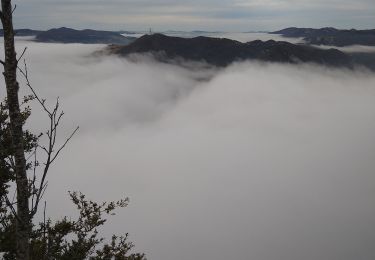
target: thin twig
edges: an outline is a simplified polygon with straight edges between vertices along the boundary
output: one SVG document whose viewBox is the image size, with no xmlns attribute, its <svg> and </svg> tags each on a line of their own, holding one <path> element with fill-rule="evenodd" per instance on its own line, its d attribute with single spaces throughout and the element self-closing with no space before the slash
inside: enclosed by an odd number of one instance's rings
<svg viewBox="0 0 375 260">
<path fill-rule="evenodd" d="M 13 10 L 12 11 L 12 15 L 14 13 L 17 7 L 17 5 L 15 3 Z"/>
<path fill-rule="evenodd" d="M 27 47 L 25 47 L 20 57 L 18 58 L 17 63 L 21 60 L 25 53 L 27 49 Z"/>
<path fill-rule="evenodd" d="M 17 219 L 20 223 L 24 223 L 23 222 L 19 217 L 16 210 L 15 209 L 13 205 L 9 200 L 7 196 L 6 195 L 2 197 L 6 198 L 5 199 L 5 203 L 6 202 L 8 209 L 9 207 L 12 213 Z"/>
<path fill-rule="evenodd" d="M 24 68 L 22 68 L 17 65 L 19 71 L 25 79 L 27 87 L 31 90 L 32 94 L 47 114 L 50 120 L 49 129 L 46 133 L 48 140 L 48 144 L 44 146 L 37 144 L 34 153 L 34 157 L 33 178 L 31 182 L 33 192 L 32 193 L 32 203 L 30 212 L 31 218 L 35 215 L 38 209 L 39 204 L 46 190 L 48 182 L 46 182 L 46 177 L 51 165 L 56 159 L 60 153 L 65 147 L 75 134 L 79 128 L 78 126 L 72 133 L 65 141 L 55 153 L 55 148 L 57 137 L 57 130 L 64 113 L 63 111 L 59 112 L 60 103 L 59 102 L 59 98 L 57 98 L 55 105 L 52 110 L 48 109 L 45 103 L 45 99 L 41 99 L 36 92 L 32 86 L 28 76 L 28 70 L 25 58 L 24 61 Z M 38 185 L 38 189 L 36 185 L 36 173 L 37 163 L 36 150 L 38 146 L 46 153 L 47 157 L 44 163 L 44 167 L 41 179 Z M 25 48 L 19 60 L 23 57 L 26 50 Z"/>
<path fill-rule="evenodd" d="M 67 138 L 65 142 L 59 149 L 56 153 L 52 160 L 51 159 L 51 163 L 53 162 L 61 151 L 71 139 L 79 129 L 79 126 L 78 126 L 69 137 L 70 138 Z"/>
</svg>

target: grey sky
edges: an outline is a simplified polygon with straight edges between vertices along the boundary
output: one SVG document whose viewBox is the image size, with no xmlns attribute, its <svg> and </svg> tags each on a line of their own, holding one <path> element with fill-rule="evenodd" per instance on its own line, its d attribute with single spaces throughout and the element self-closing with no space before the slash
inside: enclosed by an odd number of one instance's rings
<svg viewBox="0 0 375 260">
<path fill-rule="evenodd" d="M 144 30 L 151 27 L 157 30 L 219 30 L 236 31 L 259 30 L 270 30 L 279 29 L 290 26 L 307 27 L 319 27 L 332 26 L 340 28 L 375 28 L 375 5 L 374 0 L 359 0 L 355 1 L 349 0 L 223 0 L 219 1 L 211 0 L 120 0 L 30 0 L 26 1 L 16 0 L 17 8 L 15 23 L 18 28 L 26 28 L 46 29 L 54 27 L 67 26 L 77 28 L 117 29 Z"/>
</svg>

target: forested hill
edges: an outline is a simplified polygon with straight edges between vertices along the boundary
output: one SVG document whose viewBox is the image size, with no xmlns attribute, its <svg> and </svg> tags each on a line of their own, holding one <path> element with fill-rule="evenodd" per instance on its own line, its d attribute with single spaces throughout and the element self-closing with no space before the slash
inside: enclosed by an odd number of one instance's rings
<svg viewBox="0 0 375 260">
<path fill-rule="evenodd" d="M 87 29 L 83 30 L 77 30 L 69 28 L 62 27 L 62 28 L 53 29 L 37 34 L 35 40 L 39 42 L 48 42 L 71 43 L 99 44 L 114 44 L 125 45 L 135 40 L 135 38 L 131 37 L 126 37 L 117 32 L 107 31 L 100 31 Z"/>
<path fill-rule="evenodd" d="M 358 45 L 375 46 L 375 30 L 357 30 L 353 29 L 349 30 L 341 30 L 329 27 L 325 28 L 318 29 L 308 28 L 301 28 L 291 27 L 278 31 L 272 32 L 272 34 L 280 34 L 285 37 L 303 38 L 305 42 L 309 44 L 334 46 L 341 47 L 353 45 Z"/>
<path fill-rule="evenodd" d="M 181 59 L 193 61 L 201 61 L 218 66 L 226 66 L 236 61 L 251 60 L 256 60 L 272 62 L 297 63 L 306 62 L 314 63 L 337 67 L 353 67 L 353 61 L 350 56 L 338 50 L 334 49 L 325 50 L 304 45 L 298 45 L 286 42 L 276 41 L 271 40 L 266 42 L 260 40 L 244 43 L 228 39 L 205 37 L 187 38 L 171 37 L 160 34 L 155 34 L 151 35 L 146 35 L 138 39 L 128 46 L 113 46 L 109 47 L 110 53 L 118 55 L 125 56 L 136 53 L 153 53 L 157 59 L 167 62 L 172 60 Z"/>
<path fill-rule="evenodd" d="M 111 44 L 126 45 L 134 41 L 136 38 L 132 37 L 128 37 L 121 35 L 121 32 L 109 31 L 103 31 L 87 29 L 83 30 L 77 30 L 64 27 L 44 31 L 40 30 L 24 29 L 15 29 L 14 31 L 16 36 L 34 36 L 36 42 L 57 43 L 71 43 L 94 44 Z M 0 30 L 0 37 L 4 35 L 3 30 Z"/>
<path fill-rule="evenodd" d="M 14 30 L 16 36 L 35 36 L 43 32 L 43 31 L 38 30 L 26 29 L 18 29 Z M 4 32 L 3 29 L 0 29 L 0 37 L 4 36 Z"/>
</svg>

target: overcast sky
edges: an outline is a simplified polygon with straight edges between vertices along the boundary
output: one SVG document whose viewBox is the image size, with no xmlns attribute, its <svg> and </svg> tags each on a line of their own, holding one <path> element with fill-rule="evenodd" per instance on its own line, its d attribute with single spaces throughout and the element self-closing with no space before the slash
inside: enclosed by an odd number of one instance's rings
<svg viewBox="0 0 375 260">
<path fill-rule="evenodd" d="M 64 26 L 77 28 L 145 30 L 151 27 L 155 30 L 214 30 L 237 31 L 262 30 L 273 30 L 291 26 L 306 27 L 319 27 L 332 26 L 340 28 L 375 28 L 375 5 L 374 0 L 245 0 L 135 0 L 32 0 L 25 1 L 16 0 L 17 8 L 15 22 L 16 28 L 26 28 L 45 29 Z"/>
</svg>

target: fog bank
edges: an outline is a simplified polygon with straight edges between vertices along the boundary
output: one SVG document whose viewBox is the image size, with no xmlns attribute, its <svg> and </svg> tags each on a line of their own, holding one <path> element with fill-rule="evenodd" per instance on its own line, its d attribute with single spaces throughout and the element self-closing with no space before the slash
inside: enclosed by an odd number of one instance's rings
<svg viewBox="0 0 375 260">
<path fill-rule="evenodd" d="M 332 70 L 323 67 L 252 63 L 248 62 L 233 65 L 223 70 L 198 68 L 194 70 L 158 63 L 147 58 L 135 63 L 113 57 L 90 57 L 90 53 L 103 47 L 99 45 L 68 45 L 19 42 L 19 49 L 27 43 L 30 79 L 40 95 L 51 101 L 58 95 L 66 115 L 60 137 L 64 137 L 78 124 L 81 128 L 50 172 L 47 196 L 49 215 L 56 217 L 72 214 L 73 209 L 67 198 L 67 190 L 78 190 L 97 200 L 112 200 L 126 196 L 130 197 L 131 205 L 109 221 L 105 234 L 129 232 L 137 250 L 145 252 L 152 260 L 231 259 L 277 260 L 330 260 L 375 259 L 375 221 L 375 75 L 360 71 Z M 39 131 L 44 121 L 35 103 L 29 127 Z"/>
</svg>

